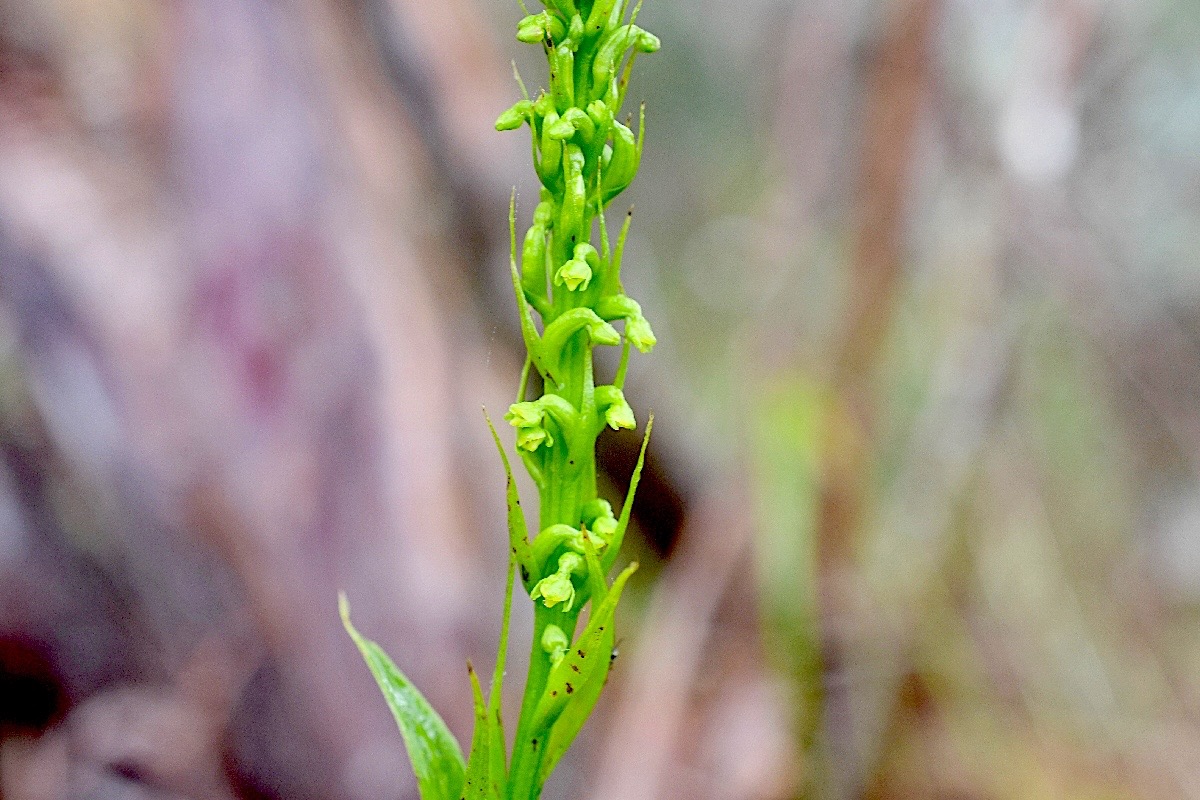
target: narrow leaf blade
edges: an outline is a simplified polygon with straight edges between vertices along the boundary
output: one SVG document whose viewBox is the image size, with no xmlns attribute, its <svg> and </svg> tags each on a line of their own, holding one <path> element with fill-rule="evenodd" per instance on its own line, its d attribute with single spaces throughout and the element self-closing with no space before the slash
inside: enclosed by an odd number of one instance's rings
<svg viewBox="0 0 1200 800">
<path fill-rule="evenodd" d="M 572 695 L 587 682 L 603 661 L 606 669 L 609 657 L 600 658 L 606 636 L 611 636 L 616 607 L 626 582 L 638 566 L 634 562 L 622 572 L 599 604 L 594 604 L 587 626 L 548 677 L 545 692 L 539 702 L 534 717 L 534 730 L 547 730 L 553 725 L 564 708 L 572 699 Z"/>
<path fill-rule="evenodd" d="M 574 740 L 591 714 L 607 681 L 612 662 L 614 635 L 610 626 L 602 637 L 596 652 L 599 663 L 582 687 L 575 692 L 551 730 L 539 771 L 538 784 L 544 784 Z"/>
<path fill-rule="evenodd" d="M 493 738 L 489 723 L 490 715 L 486 706 L 477 674 L 472 667 L 468 665 L 474 700 L 475 720 L 475 727 L 470 755 L 466 769 L 462 800 L 497 800 L 497 792 L 490 780 L 491 762 L 491 746 Z"/>
<path fill-rule="evenodd" d="M 422 800 L 460 800 L 465 771 L 461 749 L 442 719 L 421 694 L 408 680 L 378 644 L 362 636 L 351 624 L 347 599 L 344 594 L 339 596 L 339 609 L 344 627 L 357 646 L 381 690 L 401 732 L 419 788 Z"/>
<path fill-rule="evenodd" d="M 645 457 L 653 426 L 654 417 L 651 412 L 648 420 L 638 459 L 631 477 L 630 485 L 618 521 L 617 528 L 602 558 L 602 564 L 606 572 L 611 569 L 616 560 L 631 517 L 634 498 L 637 490 L 644 465 Z"/>
<path fill-rule="evenodd" d="M 534 566 L 526 519 L 522 509 L 518 490 L 506 451 L 490 417 L 485 408 L 484 416 L 502 461 L 506 476 L 506 489 L 507 519 L 510 541 L 510 553 L 519 568 L 523 584 L 527 590 L 531 589 L 534 582 L 532 573 Z"/>
</svg>

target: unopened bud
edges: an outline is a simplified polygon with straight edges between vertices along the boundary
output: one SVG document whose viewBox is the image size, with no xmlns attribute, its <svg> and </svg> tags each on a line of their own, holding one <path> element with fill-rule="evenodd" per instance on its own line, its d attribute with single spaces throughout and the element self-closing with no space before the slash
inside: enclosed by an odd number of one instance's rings
<svg viewBox="0 0 1200 800">
<path fill-rule="evenodd" d="M 561 661 L 570 645 L 569 639 L 559 626 L 551 624 L 545 628 L 541 641 L 542 650 L 548 654 L 553 666 L 557 666 Z"/>
</svg>

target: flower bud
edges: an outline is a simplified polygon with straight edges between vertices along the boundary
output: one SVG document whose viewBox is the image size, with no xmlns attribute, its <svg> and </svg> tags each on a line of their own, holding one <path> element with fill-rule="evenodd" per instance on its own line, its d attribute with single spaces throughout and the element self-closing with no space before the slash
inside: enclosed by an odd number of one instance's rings
<svg viewBox="0 0 1200 800">
<path fill-rule="evenodd" d="M 629 127 L 618 121 L 614 121 L 612 126 L 613 140 L 611 159 L 604 166 L 602 176 L 605 201 L 618 194 L 632 183 L 640 163 L 640 153 L 635 136 Z"/>
<path fill-rule="evenodd" d="M 545 628 L 541 641 L 542 650 L 548 654 L 552 665 L 557 666 L 561 661 L 570 645 L 569 639 L 559 626 L 551 624 Z"/>
<path fill-rule="evenodd" d="M 569 122 L 572 126 L 573 132 L 577 131 L 581 133 L 585 141 L 589 141 L 593 139 L 596 131 L 596 125 L 590 116 L 584 111 L 578 107 L 572 106 L 563 115 L 563 119 Z"/>
<path fill-rule="evenodd" d="M 501 114 L 496 121 L 495 125 L 496 131 L 506 131 L 520 129 L 531 116 L 533 107 L 531 102 L 527 100 L 521 100 Z"/>
<path fill-rule="evenodd" d="M 606 546 L 608 541 L 614 535 L 618 527 L 618 520 L 610 514 L 609 516 L 597 518 L 593 524 L 592 531 L 603 540 Z M 602 548 L 597 548 L 598 553 Z"/>
<path fill-rule="evenodd" d="M 517 39 L 524 43 L 536 44 L 545 40 L 558 41 L 566 37 L 567 29 L 563 22 L 557 17 L 545 12 L 524 17 L 518 24 Z"/>
<path fill-rule="evenodd" d="M 546 135 L 553 139 L 560 140 L 566 140 L 571 138 L 575 133 L 575 126 L 568 118 L 555 116 L 552 123 L 548 117 L 546 125 Z"/>
<path fill-rule="evenodd" d="M 584 19 L 578 14 L 576 14 L 571 17 L 568 33 L 568 37 L 567 41 L 570 45 L 572 50 L 577 50 L 583 38 L 585 27 Z"/>
<path fill-rule="evenodd" d="M 597 50 L 593 66 L 593 85 L 598 87 L 613 83 L 617 66 L 628 49 L 632 46 L 643 52 L 653 52 L 660 44 L 657 38 L 632 23 L 616 29 L 604 39 Z"/>
<path fill-rule="evenodd" d="M 597 498 L 584 505 L 581 516 L 583 522 L 589 530 L 594 532 L 603 540 L 607 542 L 616 531 L 618 523 L 615 517 L 610 502 L 601 498 Z"/>
</svg>

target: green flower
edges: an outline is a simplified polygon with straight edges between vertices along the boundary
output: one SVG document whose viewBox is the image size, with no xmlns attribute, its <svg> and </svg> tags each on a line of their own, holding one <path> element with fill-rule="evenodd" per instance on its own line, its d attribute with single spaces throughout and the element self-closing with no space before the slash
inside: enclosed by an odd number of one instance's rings
<svg viewBox="0 0 1200 800">
<path fill-rule="evenodd" d="M 525 451 L 533 452 L 543 445 L 548 447 L 553 446 L 554 440 L 545 426 L 545 420 L 546 414 L 543 405 L 535 401 L 516 403 L 511 406 L 505 418 L 517 431 L 517 446 Z"/>
<path fill-rule="evenodd" d="M 582 520 L 589 530 L 593 532 L 606 543 L 617 530 L 618 522 L 614 515 L 611 505 L 608 501 L 598 497 L 584 506 L 582 514 Z"/>
<path fill-rule="evenodd" d="M 571 291 L 587 290 L 593 274 L 591 269 L 585 261 L 576 258 L 566 262 L 555 274 L 555 285 L 565 285 Z"/>
<path fill-rule="evenodd" d="M 625 331 L 625 335 L 640 352 L 647 353 L 653 348 L 657 341 L 649 323 L 644 316 L 638 315 L 627 319 Z"/>
<path fill-rule="evenodd" d="M 636 422 L 633 411 L 627 402 L 621 390 L 617 386 L 608 385 L 596 388 L 596 401 L 598 409 L 603 412 L 605 422 L 614 430 L 636 428 Z"/>
<path fill-rule="evenodd" d="M 571 551 L 560 556 L 558 571 L 544 578 L 536 584 L 530 594 L 532 600 L 542 599 L 547 608 L 552 608 L 560 603 L 564 604 L 564 611 L 570 611 L 573 605 L 575 597 L 575 588 L 571 578 L 573 572 L 583 567 L 583 558 Z"/>
</svg>

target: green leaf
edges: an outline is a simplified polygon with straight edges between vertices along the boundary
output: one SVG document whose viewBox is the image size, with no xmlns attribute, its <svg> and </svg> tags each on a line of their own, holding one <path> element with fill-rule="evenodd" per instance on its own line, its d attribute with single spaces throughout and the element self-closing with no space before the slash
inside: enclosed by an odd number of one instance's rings
<svg viewBox="0 0 1200 800">
<path fill-rule="evenodd" d="M 606 683 L 611 666 L 614 643 L 614 630 L 613 619 L 617 603 L 626 580 L 638 567 L 633 563 L 618 578 L 611 590 L 606 591 L 599 586 L 593 586 L 593 612 L 592 619 L 577 643 L 560 664 L 564 671 L 564 679 L 560 684 L 552 672 L 546 693 L 564 689 L 569 682 L 573 689 L 557 718 L 552 724 L 538 772 L 538 786 L 544 783 L 574 740 L 591 714 Z M 589 566 L 598 566 L 594 553 L 589 546 Z"/>
<path fill-rule="evenodd" d="M 485 408 L 484 416 L 503 463 L 506 476 L 506 498 L 508 515 L 507 520 L 510 539 L 510 554 L 520 569 L 521 579 L 527 591 L 532 589 L 533 585 L 540 576 L 534 576 L 533 571 L 535 566 L 529 541 L 527 523 L 522 509 L 518 490 L 507 454 L 490 417 Z"/>
<path fill-rule="evenodd" d="M 643 468 L 649 440 L 651 435 L 654 417 L 651 412 L 648 420 L 646 429 L 636 465 L 631 477 L 630 485 L 618 521 L 617 528 L 611 539 L 602 559 L 602 564 L 606 572 L 612 568 L 623 541 L 626 530 L 631 517 L 633 502 Z"/>
<path fill-rule="evenodd" d="M 492 728 L 492 717 L 485 703 L 477 674 L 469 663 L 468 668 L 472 687 L 476 720 L 470 756 L 467 766 L 461 800 L 501 800 L 501 785 L 493 781 L 492 768 L 493 761 L 491 749 L 494 738 Z"/>
<path fill-rule="evenodd" d="M 476 721 L 471 751 L 466 772 L 462 800 L 504 800 L 508 790 L 506 751 L 501 713 L 501 695 L 510 619 L 515 563 L 510 555 L 502 627 L 489 701 L 486 706 L 477 674 L 469 663 L 468 668 L 472 685 Z"/>
<path fill-rule="evenodd" d="M 357 646 L 379 686 L 402 734 L 418 784 L 422 800 L 460 800 L 465 770 L 461 749 L 441 718 L 422 695 L 408 680 L 378 644 L 363 637 L 350 623 L 348 599 L 342 593 L 339 597 L 339 610 L 345 629 Z"/>
<path fill-rule="evenodd" d="M 576 691 L 551 730 L 538 774 L 538 784 L 543 785 L 580 731 L 592 712 L 606 683 L 612 660 L 614 636 L 610 625 L 603 637 L 596 652 L 596 657 L 601 663 L 588 680 Z"/>
<path fill-rule="evenodd" d="M 488 706 L 490 745 L 490 776 L 492 784 L 500 786 L 499 798 L 504 798 L 508 791 L 508 771 L 506 746 L 501 709 L 502 703 L 502 693 L 510 627 L 515 565 L 514 557 L 510 554 L 506 576 L 506 583 L 503 618 Z"/>
<path fill-rule="evenodd" d="M 560 663 L 551 670 L 544 693 L 539 701 L 534 717 L 533 730 L 548 730 L 571 701 L 577 690 L 581 689 L 603 664 L 602 674 L 606 672 L 609 658 L 604 652 L 603 644 L 606 638 L 611 639 L 615 610 L 625 584 L 638 566 L 634 562 L 622 572 L 599 604 L 594 604 L 587 626 Z M 611 653 L 611 642 L 607 648 Z"/>
</svg>

